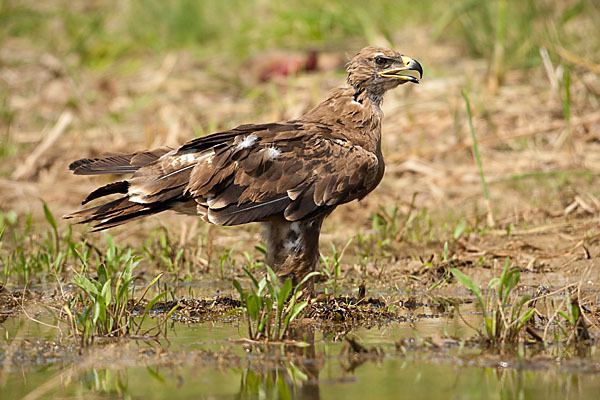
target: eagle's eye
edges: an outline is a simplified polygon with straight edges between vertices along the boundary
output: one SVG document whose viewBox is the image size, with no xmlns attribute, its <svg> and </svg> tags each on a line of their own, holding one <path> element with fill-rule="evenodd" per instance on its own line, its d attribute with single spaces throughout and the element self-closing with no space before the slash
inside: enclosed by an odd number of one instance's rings
<svg viewBox="0 0 600 400">
<path fill-rule="evenodd" d="M 384 66 L 388 64 L 389 62 L 387 58 L 378 56 L 379 57 L 375 57 L 375 63 L 379 66 Z"/>
</svg>

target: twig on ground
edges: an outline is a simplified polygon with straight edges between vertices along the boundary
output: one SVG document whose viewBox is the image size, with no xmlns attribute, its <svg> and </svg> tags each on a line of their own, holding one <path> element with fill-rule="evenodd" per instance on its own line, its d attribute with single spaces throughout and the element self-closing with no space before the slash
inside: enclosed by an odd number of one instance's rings
<svg viewBox="0 0 600 400">
<path fill-rule="evenodd" d="M 70 110 L 66 110 L 61 115 L 54 126 L 34 150 L 16 170 L 12 173 L 11 178 L 16 180 L 26 178 L 34 174 L 39 158 L 54 144 L 73 122 L 74 115 Z"/>
</svg>

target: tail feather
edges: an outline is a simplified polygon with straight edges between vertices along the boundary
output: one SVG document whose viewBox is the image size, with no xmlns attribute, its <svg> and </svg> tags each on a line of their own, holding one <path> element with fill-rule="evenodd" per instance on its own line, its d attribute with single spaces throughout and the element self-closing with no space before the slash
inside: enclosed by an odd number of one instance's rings
<svg viewBox="0 0 600 400">
<path fill-rule="evenodd" d="M 170 208 L 169 206 L 161 203 L 157 203 L 149 206 L 143 206 L 139 204 L 115 212 L 112 216 L 101 219 L 100 222 L 93 226 L 92 232 L 104 230 L 136 220 L 144 217 L 162 212 Z M 101 218 L 96 216 L 95 216 L 82 221 L 82 223 L 96 222 Z"/>
<path fill-rule="evenodd" d="M 128 190 L 129 186 L 129 182 L 125 181 L 120 181 L 111 183 L 96 189 L 89 194 L 82 203 L 84 205 L 93 200 L 102 197 L 112 194 L 120 193 L 122 194 L 126 194 Z"/>
<path fill-rule="evenodd" d="M 107 229 L 146 216 L 162 212 L 170 208 L 179 201 L 184 187 L 180 185 L 175 188 L 168 188 L 154 198 L 152 202 L 146 203 L 132 201 L 128 194 L 130 183 L 126 180 L 113 182 L 96 189 L 89 194 L 82 203 L 84 205 L 93 200 L 112 194 L 126 194 L 124 196 L 97 206 L 85 209 L 67 215 L 63 218 L 83 218 L 79 223 L 96 223 L 93 227 L 95 231 Z M 103 158 L 88 158 L 75 161 L 69 167 L 76 175 L 123 174 L 134 173 L 140 168 L 151 164 L 173 149 L 169 147 L 164 147 L 153 150 L 124 155 L 107 155 Z"/>
<path fill-rule="evenodd" d="M 126 155 L 124 156 L 113 156 L 105 158 L 81 159 L 74 162 L 69 165 L 69 169 L 77 175 L 89 175 L 112 174 L 123 174 L 134 173 L 139 167 L 130 165 L 132 155 Z"/>
<path fill-rule="evenodd" d="M 171 147 L 162 147 L 153 150 L 121 155 L 108 155 L 102 158 L 86 158 L 75 161 L 69 165 L 69 169 L 77 175 L 121 174 L 133 173 L 143 166 L 147 165 L 155 161 L 165 154 L 173 150 Z"/>
<path fill-rule="evenodd" d="M 170 208 L 169 203 L 155 203 L 145 204 L 130 202 L 128 195 L 98 206 L 78 211 L 64 216 L 65 219 L 74 218 L 86 218 L 78 223 L 96 223 L 93 227 L 93 231 L 97 231 L 107 229 L 146 216 L 162 212 Z"/>
<path fill-rule="evenodd" d="M 143 207 L 143 204 L 135 203 L 129 201 L 128 195 L 118 199 L 93 207 L 77 211 L 63 217 L 67 219 L 74 218 L 81 218 L 90 217 L 86 220 L 81 222 L 90 222 L 90 220 L 100 220 L 108 217 L 109 218 L 116 213 L 122 212 L 136 205 Z"/>
</svg>

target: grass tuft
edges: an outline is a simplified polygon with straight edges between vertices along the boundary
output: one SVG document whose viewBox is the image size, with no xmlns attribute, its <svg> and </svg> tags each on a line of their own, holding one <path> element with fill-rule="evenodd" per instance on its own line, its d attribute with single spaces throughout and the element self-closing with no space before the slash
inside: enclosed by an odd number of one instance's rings
<svg viewBox="0 0 600 400">
<path fill-rule="evenodd" d="M 143 321 L 153 305 L 166 296 L 166 291 L 161 292 L 151 299 L 146 306 L 141 320 L 135 320 L 135 309 L 145 298 L 152 286 L 156 285 L 163 273 L 159 274 L 148 284 L 140 297 L 134 301 L 134 270 L 139 264 L 141 257 L 133 255 L 131 249 L 127 250 L 116 245 L 110 235 L 106 235 L 108 246 L 104 259 L 97 263 L 97 278 L 90 278 L 87 262 L 83 262 L 83 269 L 74 275 L 72 283 L 78 287 L 81 291 L 71 303 L 69 307 L 64 308 L 68 315 L 73 336 L 78 338 L 83 346 L 92 344 L 95 337 L 122 337 L 140 333 Z M 85 256 L 81 254 L 81 259 L 86 260 Z"/>
<path fill-rule="evenodd" d="M 478 306 L 483 314 L 484 329 L 474 328 L 480 336 L 493 345 L 516 343 L 519 335 L 536 310 L 528 306 L 531 300 L 531 295 L 524 295 L 519 298 L 514 291 L 519 282 L 520 276 L 520 269 L 509 270 L 510 259 L 506 258 L 503 272 L 499 278 L 493 278 L 488 284 L 485 296 L 479 287 L 475 284 L 473 280 L 456 268 L 451 268 L 450 271 L 460 284 L 472 291 L 476 298 Z"/>
<path fill-rule="evenodd" d="M 233 285 L 240 295 L 241 307 L 247 321 L 249 339 L 254 340 L 281 341 L 284 337 L 290 324 L 309 303 L 305 301 L 299 301 L 301 293 L 300 288 L 313 277 L 320 274 L 316 272 L 310 273 L 294 288 L 289 277 L 281 286 L 275 272 L 267 265 L 267 275 L 259 281 L 255 277 L 248 269 L 244 268 L 245 272 L 251 280 L 252 284 L 249 290 L 245 290 L 237 280 L 233 280 Z"/>
</svg>

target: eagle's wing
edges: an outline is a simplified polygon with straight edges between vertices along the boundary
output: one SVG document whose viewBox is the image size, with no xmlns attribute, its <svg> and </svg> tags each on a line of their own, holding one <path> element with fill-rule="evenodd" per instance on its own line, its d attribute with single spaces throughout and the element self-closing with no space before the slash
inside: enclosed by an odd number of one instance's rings
<svg viewBox="0 0 600 400">
<path fill-rule="evenodd" d="M 327 126 L 314 123 L 293 122 L 241 126 L 231 130 L 192 140 L 176 150 L 138 153 L 134 155 L 76 162 L 73 166 L 76 173 L 101 173 L 134 172 L 130 179 L 101 187 L 88 196 L 87 201 L 113 193 L 122 193 L 126 196 L 109 203 L 70 215 L 74 217 L 88 217 L 87 221 L 100 221 L 99 229 L 127 222 L 130 214 L 134 218 L 170 209 L 191 213 L 200 213 L 211 222 L 220 225 L 234 225 L 263 220 L 281 213 L 287 220 L 294 221 L 329 212 L 338 205 L 363 196 L 375 185 L 381 167 L 375 154 L 351 143 Z M 141 159 L 147 160 L 147 165 L 140 165 Z"/>
<path fill-rule="evenodd" d="M 350 143 L 325 126 L 307 123 L 297 123 L 277 126 L 266 131 L 249 130 L 235 137 L 234 142 L 224 147 L 215 146 L 207 153 L 201 153 L 205 158 L 192 169 L 185 191 L 195 199 L 210 221 L 220 225 L 233 225 L 262 220 L 282 212 L 286 219 L 293 221 L 329 212 L 338 205 L 355 199 L 372 187 L 377 177 L 379 165 L 376 155 Z"/>
</svg>

